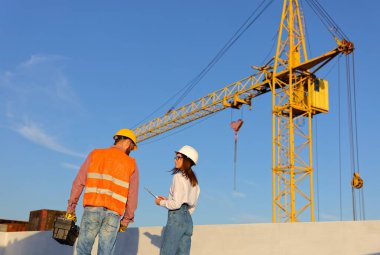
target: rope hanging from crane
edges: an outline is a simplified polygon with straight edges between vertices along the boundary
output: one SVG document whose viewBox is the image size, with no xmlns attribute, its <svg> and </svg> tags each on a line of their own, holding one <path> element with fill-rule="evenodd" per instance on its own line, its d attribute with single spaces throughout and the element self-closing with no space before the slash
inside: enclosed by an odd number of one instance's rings
<svg viewBox="0 0 380 255">
<path fill-rule="evenodd" d="M 234 183 L 233 188 L 234 186 L 234 191 L 236 191 L 236 174 L 237 156 L 237 149 L 238 133 L 243 124 L 243 120 L 241 119 L 237 119 L 239 120 L 233 121 L 230 124 L 230 125 L 234 132 L 234 175 L 233 173 L 234 179 Z"/>
</svg>

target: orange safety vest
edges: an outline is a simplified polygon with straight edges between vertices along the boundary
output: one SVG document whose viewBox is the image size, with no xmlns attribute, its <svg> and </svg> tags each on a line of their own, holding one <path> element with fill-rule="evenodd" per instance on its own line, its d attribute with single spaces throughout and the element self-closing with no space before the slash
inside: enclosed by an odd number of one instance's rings
<svg viewBox="0 0 380 255">
<path fill-rule="evenodd" d="M 84 206 L 89 206 L 104 207 L 117 213 L 121 216 L 124 212 L 127 201 L 130 177 L 135 170 L 135 159 L 131 158 L 118 148 L 112 147 L 109 148 L 93 150 L 90 156 L 91 158 L 88 168 L 87 177 L 85 188 L 83 203 Z"/>
</svg>

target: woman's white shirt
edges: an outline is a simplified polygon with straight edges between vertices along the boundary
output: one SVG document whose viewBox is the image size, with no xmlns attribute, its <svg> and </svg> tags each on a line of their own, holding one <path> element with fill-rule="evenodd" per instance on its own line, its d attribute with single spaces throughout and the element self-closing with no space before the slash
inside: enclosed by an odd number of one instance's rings
<svg viewBox="0 0 380 255">
<path fill-rule="evenodd" d="M 170 210 L 175 210 L 180 208 L 182 204 L 187 203 L 189 206 L 189 211 L 191 215 L 195 210 L 200 191 L 199 185 L 192 187 L 189 179 L 188 179 L 180 172 L 173 175 L 172 183 L 169 192 L 169 196 L 167 200 L 161 200 L 160 205 Z"/>
</svg>

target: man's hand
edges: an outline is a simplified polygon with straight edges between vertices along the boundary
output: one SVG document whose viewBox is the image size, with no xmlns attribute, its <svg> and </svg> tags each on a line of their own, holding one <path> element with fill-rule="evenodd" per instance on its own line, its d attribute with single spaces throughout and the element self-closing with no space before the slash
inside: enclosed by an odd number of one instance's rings
<svg viewBox="0 0 380 255">
<path fill-rule="evenodd" d="M 76 216 L 75 212 L 71 212 L 73 213 L 66 213 L 64 217 L 69 220 L 73 220 L 75 223 L 77 219 Z"/>
<path fill-rule="evenodd" d="M 159 205 L 160 205 L 161 200 L 166 200 L 166 198 L 162 196 L 158 196 L 155 201 L 156 204 Z"/>
<path fill-rule="evenodd" d="M 128 226 L 128 224 L 124 225 L 120 223 L 119 232 L 123 233 L 124 232 L 125 232 Z"/>
</svg>

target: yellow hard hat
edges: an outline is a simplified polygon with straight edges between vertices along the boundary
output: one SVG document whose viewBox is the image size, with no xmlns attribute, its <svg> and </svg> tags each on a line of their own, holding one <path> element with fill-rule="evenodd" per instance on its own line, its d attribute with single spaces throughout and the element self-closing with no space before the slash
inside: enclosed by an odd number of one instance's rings
<svg viewBox="0 0 380 255">
<path fill-rule="evenodd" d="M 126 137 L 132 140 L 135 146 L 134 146 L 133 150 L 137 150 L 136 140 L 136 136 L 134 132 L 132 130 L 128 129 L 122 129 L 118 130 L 115 134 L 113 138 L 115 139 L 117 136 L 121 136 Z"/>
</svg>

